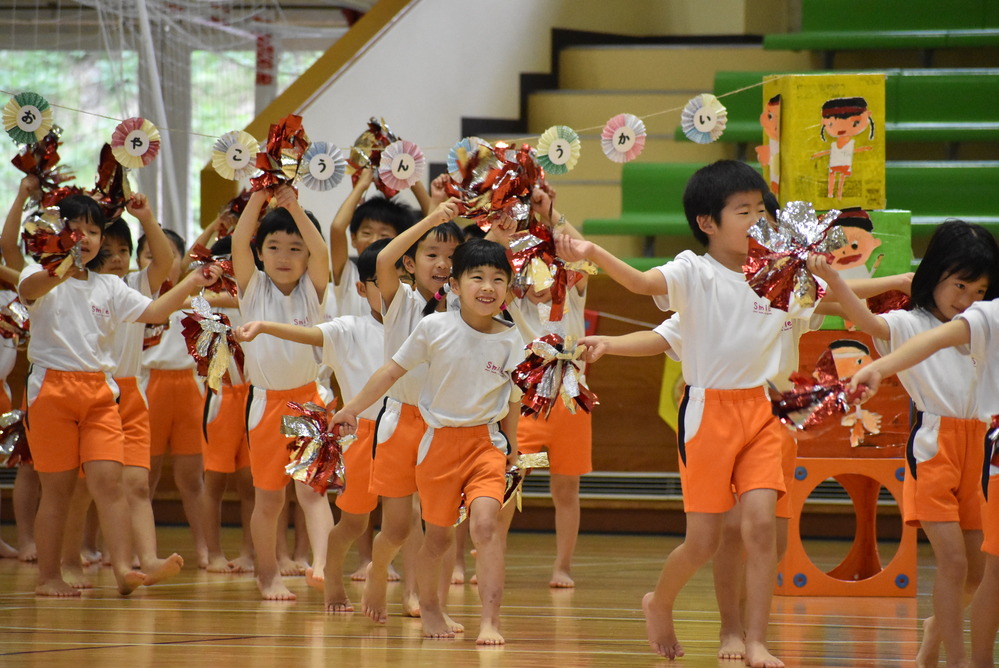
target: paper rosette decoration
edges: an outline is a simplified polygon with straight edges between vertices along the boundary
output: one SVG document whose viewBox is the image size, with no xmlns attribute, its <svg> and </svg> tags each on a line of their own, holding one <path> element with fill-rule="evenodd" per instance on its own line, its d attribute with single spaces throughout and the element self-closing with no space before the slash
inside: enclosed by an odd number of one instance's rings
<svg viewBox="0 0 999 668">
<path fill-rule="evenodd" d="M 488 230 L 492 216 L 504 214 L 525 225 L 530 215 L 530 198 L 535 186 L 544 180 L 544 172 L 535 156 L 533 149 L 526 144 L 517 150 L 504 143 L 497 142 L 494 147 L 484 142 L 474 151 L 457 157 L 459 178 L 452 178 L 445 186 L 448 195 L 461 199 L 461 216 L 474 220 L 481 228 Z"/>
<path fill-rule="evenodd" d="M 29 145 L 41 140 L 45 137 L 53 126 L 51 107 L 46 99 L 36 93 L 26 91 L 16 95 L 3 107 L 2 116 L 4 129 L 15 142 Z"/>
<path fill-rule="evenodd" d="M 25 339 L 29 336 L 30 326 L 29 314 L 25 306 L 21 302 L 18 297 L 14 297 L 10 302 L 4 305 L 0 303 L 0 337 L 17 341 Z"/>
<path fill-rule="evenodd" d="M 795 386 L 787 392 L 781 392 L 771 384 L 771 402 L 774 415 L 783 423 L 793 430 L 812 432 L 816 434 L 840 424 L 839 420 L 833 418 L 841 418 L 851 411 L 851 403 L 863 393 L 860 387 L 854 395 L 848 392 L 849 379 L 841 380 L 838 375 L 832 350 L 827 348 L 820 357 L 811 376 L 795 372 L 789 377 Z"/>
<path fill-rule="evenodd" d="M 471 136 L 459 140 L 449 151 L 447 158 L 447 169 L 452 178 L 457 181 L 461 180 L 461 172 L 459 166 L 468 160 L 469 156 L 477 152 L 480 146 L 489 146 L 488 142 L 479 137 Z"/>
<path fill-rule="evenodd" d="M 207 286 L 206 289 L 217 294 L 227 293 L 236 298 L 238 290 L 234 275 L 231 255 L 213 256 L 208 248 L 200 244 L 196 244 L 190 249 L 189 256 L 193 260 L 189 268 L 202 270 L 207 278 L 209 276 L 208 267 L 214 265 L 219 266 L 223 274 L 213 283 Z"/>
<path fill-rule="evenodd" d="M 74 264 L 79 271 L 84 269 L 79 244 L 83 237 L 82 233 L 70 229 L 55 206 L 32 213 L 24 222 L 22 237 L 26 251 L 38 263 L 44 267 L 51 277 L 62 277 Z"/>
<path fill-rule="evenodd" d="M 570 127 L 563 125 L 557 125 L 549 128 L 540 136 L 537 146 L 537 159 L 542 168 L 548 173 L 556 175 L 562 175 L 573 169 L 579 160 L 581 149 L 581 144 L 578 134 Z"/>
<path fill-rule="evenodd" d="M 517 464 L 508 468 L 505 475 L 505 488 L 502 506 L 506 506 L 512 499 L 516 499 L 516 506 L 518 510 L 522 510 L 522 489 L 524 480 L 531 470 L 539 468 L 550 468 L 548 452 L 539 452 L 518 455 Z M 458 526 L 468 518 L 468 510 L 464 493 L 458 511 L 458 518 L 453 526 Z"/>
<path fill-rule="evenodd" d="M 327 410 L 313 403 L 301 404 L 289 401 L 287 405 L 299 414 L 282 416 L 281 434 L 296 437 L 289 445 L 291 461 L 285 468 L 286 473 L 294 479 L 309 485 L 318 493 L 324 494 L 331 489 L 337 493 L 342 492 L 346 484 L 343 459 L 343 452 L 356 437 L 352 435 L 339 436 L 339 424 L 331 431 L 328 427 Z"/>
<path fill-rule="evenodd" d="M 750 237 L 748 258 L 743 270 L 749 284 L 758 295 L 768 299 L 772 307 L 786 311 L 792 303 L 805 308 L 811 307 L 825 292 L 806 268 L 807 257 L 814 253 L 829 253 L 845 244 L 846 239 L 841 227 L 832 225 L 839 211 L 831 210 L 818 219 L 811 204 L 807 202 L 794 201 L 778 212 L 778 221 L 775 228 L 763 217 L 747 231 Z"/>
<path fill-rule="evenodd" d="M 244 131 L 235 130 L 224 134 L 217 139 L 213 146 L 212 157 L 212 166 L 219 175 L 228 180 L 239 180 L 251 176 L 256 170 L 256 155 L 260 149 L 260 144 L 253 136 Z"/>
<path fill-rule="evenodd" d="M 61 188 L 60 184 L 75 178 L 71 170 L 59 164 L 60 157 L 58 151 L 62 129 L 53 125 L 51 129 L 39 142 L 26 146 L 10 161 L 14 166 L 26 174 L 33 175 L 38 179 L 42 194 L 40 202 L 43 207 L 52 206 L 63 198 L 59 196 L 55 201 L 51 201 L 54 193 L 58 191 L 64 196 L 72 193 L 69 188 Z"/>
<path fill-rule="evenodd" d="M 352 185 L 356 185 L 359 176 L 358 172 L 366 167 L 370 167 L 375 170 L 374 184 L 388 199 L 394 196 L 399 192 L 381 180 L 378 169 L 381 165 L 382 151 L 400 139 L 390 129 L 383 118 L 379 119 L 371 117 L 368 123 L 368 129 L 357 138 L 352 146 L 347 160 L 348 172 L 352 177 Z"/>
<path fill-rule="evenodd" d="M 526 346 L 529 353 L 524 361 L 517 366 L 512 374 L 512 380 L 523 392 L 521 415 L 537 417 L 542 414 L 547 419 L 556 400 L 561 399 L 572 414 L 577 407 L 589 413 L 593 406 L 599 403 L 597 397 L 581 382 L 582 364 L 580 358 L 584 350 L 584 346 L 577 346 L 571 337 L 565 341 L 556 334 L 547 334 Z"/>
<path fill-rule="evenodd" d="M 209 304 L 203 297 L 199 296 L 192 300 L 193 312 L 185 312 L 185 317 L 181 320 L 182 332 L 189 353 L 196 362 L 198 375 L 206 377 L 208 387 L 215 392 L 219 391 L 223 382 L 227 384 L 231 383 L 228 372 L 230 361 L 234 359 L 241 374 L 243 367 L 243 353 L 231 329 L 230 322 L 225 314 L 213 313 Z"/>
<path fill-rule="evenodd" d="M 628 162 L 638 157 L 644 148 L 647 134 L 644 122 L 635 115 L 622 113 L 611 118 L 604 127 L 601 134 L 601 146 L 604 153 L 610 160 L 620 163 Z"/>
<path fill-rule="evenodd" d="M 681 114 L 681 126 L 687 138 L 696 143 L 705 144 L 713 142 L 721 136 L 727 123 L 727 111 L 715 95 L 704 93 L 691 99 L 684 108 Z"/>
<path fill-rule="evenodd" d="M 114 156 L 112 147 L 108 144 L 104 144 L 100 156 L 95 186 L 91 193 L 101 206 L 105 214 L 108 225 L 120 216 L 132 194 L 124 171 L 124 167 Z"/>
<path fill-rule="evenodd" d="M 301 161 L 310 143 L 302 124 L 302 117 L 291 114 L 270 126 L 267 141 L 263 150 L 257 153 L 255 165 L 264 173 L 250 179 L 251 189 L 255 191 L 281 184 L 290 185 L 298 175 Z"/>
<path fill-rule="evenodd" d="M 414 143 L 404 140 L 399 140 L 386 147 L 382 152 L 379 166 L 377 172 L 380 179 L 389 188 L 399 191 L 410 188 L 422 178 L 425 167 L 425 158 L 421 149 Z"/>
<path fill-rule="evenodd" d="M 589 263 L 575 263 L 568 265 L 555 254 L 554 236 L 551 228 L 533 219 L 526 230 L 516 233 L 511 237 L 508 254 L 514 273 L 512 288 L 517 297 L 523 297 L 534 285 L 538 291 L 551 288 L 551 311 L 549 317 L 550 321 L 560 321 L 563 317 L 566 292 L 582 278 L 582 272 L 596 273 L 596 267 Z"/>
<path fill-rule="evenodd" d="M 302 183 L 311 190 L 322 191 L 327 191 L 336 187 L 342 180 L 346 171 L 347 163 L 341 151 L 336 145 L 322 141 L 316 141 L 311 144 L 304 154 L 299 170 L 299 177 Z"/>
<path fill-rule="evenodd" d="M 13 410 L 0 415 L 0 465 L 10 468 L 16 467 L 20 464 L 32 464 L 32 459 L 27 440 L 24 424 L 24 412 L 20 410 Z"/>
<path fill-rule="evenodd" d="M 160 133 L 153 123 L 141 117 L 133 117 L 121 122 L 115 129 L 112 135 L 111 145 L 114 156 L 123 166 L 134 169 L 141 168 L 151 163 L 158 153 L 160 146 Z"/>
</svg>

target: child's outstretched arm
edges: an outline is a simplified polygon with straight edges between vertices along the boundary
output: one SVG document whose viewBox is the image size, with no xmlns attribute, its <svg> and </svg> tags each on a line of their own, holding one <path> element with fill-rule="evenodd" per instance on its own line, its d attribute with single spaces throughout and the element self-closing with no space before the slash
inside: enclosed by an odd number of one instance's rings
<svg viewBox="0 0 999 668">
<path fill-rule="evenodd" d="M 38 194 L 40 190 L 37 176 L 29 174 L 21 180 L 17 193 L 6 218 L 2 233 L 0 233 L 0 250 L 5 265 L 19 272 L 24 266 L 24 258 L 20 248 L 20 234 L 22 217 L 25 203 L 29 197 Z"/>
<path fill-rule="evenodd" d="M 232 251 L 233 271 L 240 294 L 244 292 L 256 268 L 251 242 L 258 226 L 261 209 L 265 206 L 269 198 L 269 193 L 265 190 L 257 190 L 251 194 L 232 234 Z"/>
<path fill-rule="evenodd" d="M 307 272 L 321 301 L 328 286 L 330 273 L 328 259 L 328 249 L 321 232 L 312 222 L 299 203 L 297 192 L 291 187 L 284 184 L 275 188 L 275 196 L 278 206 L 283 207 L 291 213 L 300 234 L 305 242 L 310 254 Z"/>
<path fill-rule="evenodd" d="M 422 181 L 417 181 L 411 188 L 412 192 L 416 199 L 424 216 L 428 215 L 432 211 L 435 206 L 430 195 L 427 190 Z"/>
<path fill-rule="evenodd" d="M 596 361 L 605 355 L 613 355 L 631 357 L 651 356 L 663 353 L 672 348 L 665 338 L 654 331 L 640 331 L 618 336 L 587 336 L 578 340 L 578 344 L 587 347 L 584 356 L 585 361 L 591 363 Z"/>
<path fill-rule="evenodd" d="M 194 249 L 194 247 L 199 246 L 210 247 L 212 242 L 215 237 L 221 223 L 222 214 L 219 214 L 209 225 L 205 227 L 196 240 L 192 243 L 188 253 L 181 259 L 180 271 L 181 275 L 185 275 L 193 261 L 190 251 Z"/>
<path fill-rule="evenodd" d="M 267 321 L 252 321 L 234 329 L 235 338 L 241 342 L 251 341 L 259 335 L 264 334 L 294 342 L 318 347 L 322 347 L 324 343 L 322 331 L 318 327 L 312 326 L 303 326 Z"/>
<path fill-rule="evenodd" d="M 556 239 L 556 254 L 569 262 L 589 259 L 600 267 L 616 282 L 635 294 L 646 295 L 664 295 L 668 293 L 666 278 L 657 268 L 642 272 L 632 267 L 601 247 L 589 241 L 576 239 L 569 235 L 559 235 Z"/>
<path fill-rule="evenodd" d="M 134 193 L 126 205 L 126 210 L 139 221 L 146 239 L 152 258 L 147 270 L 147 277 L 152 294 L 157 293 L 168 274 L 174 259 L 173 246 L 157 221 L 145 195 L 140 193 Z"/>
<path fill-rule="evenodd" d="M 393 360 L 389 360 L 374 373 L 359 393 L 343 406 L 330 420 L 330 428 L 335 424 L 346 425 L 345 433 L 355 433 L 357 425 L 357 415 L 370 406 L 383 396 L 399 378 L 400 378 L 408 371 Z"/>
<path fill-rule="evenodd" d="M 331 223 L 329 233 L 329 250 L 332 267 L 332 275 L 334 284 L 339 286 L 345 264 L 348 260 L 348 245 L 346 234 L 355 211 L 373 180 L 373 171 L 371 167 L 366 167 L 360 171 L 358 180 L 351 192 L 339 208 Z"/>
<path fill-rule="evenodd" d="M 891 290 L 898 290 L 906 294 L 910 294 L 913 272 L 865 279 L 849 279 L 845 280 L 846 285 L 861 299 L 871 298 Z"/>
<path fill-rule="evenodd" d="M 19 280 L 20 272 L 6 265 L 0 265 L 0 281 L 5 281 L 10 284 L 16 286 Z"/>
<path fill-rule="evenodd" d="M 195 271 L 190 273 L 173 288 L 153 301 L 135 320 L 139 322 L 156 324 L 166 322 L 172 313 L 182 308 L 186 298 L 199 288 L 213 284 L 221 275 L 222 271 L 220 267 L 211 264 L 208 268 L 208 277 L 201 271 Z"/>
<path fill-rule="evenodd" d="M 819 254 L 813 254 L 808 257 L 807 264 L 808 271 L 826 282 L 828 291 L 841 306 L 843 315 L 854 323 L 858 329 L 867 333 L 876 338 L 886 340 L 890 338 L 890 329 L 885 319 L 870 312 L 866 304 L 849 288 L 839 272 L 834 269 L 826 256 Z"/>
<path fill-rule="evenodd" d="M 891 353 L 858 370 L 850 380 L 850 391 L 855 390 L 862 385 L 867 387 L 860 401 L 866 401 L 875 394 L 882 380 L 886 377 L 912 367 L 944 348 L 970 344 L 971 332 L 967 321 L 963 319 L 955 319 L 912 337 Z"/>
<path fill-rule="evenodd" d="M 430 229 L 453 219 L 458 213 L 458 199 L 452 198 L 437 206 L 429 215 L 394 238 L 378 253 L 376 260 L 376 275 L 378 282 L 378 288 L 382 296 L 382 300 L 386 308 L 390 305 L 396 294 L 401 283 L 396 269 L 396 264 L 409 248 L 414 244 Z"/>
</svg>

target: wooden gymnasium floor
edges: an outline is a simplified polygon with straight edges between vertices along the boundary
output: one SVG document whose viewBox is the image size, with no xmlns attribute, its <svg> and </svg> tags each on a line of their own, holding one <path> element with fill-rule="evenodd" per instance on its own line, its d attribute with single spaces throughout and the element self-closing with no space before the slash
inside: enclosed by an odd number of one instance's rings
<svg viewBox="0 0 999 668">
<path fill-rule="evenodd" d="M 423 641 L 418 620 L 399 618 L 397 604 L 387 625 L 379 627 L 360 614 L 337 616 L 322 613 L 320 594 L 308 590 L 302 578 L 288 578 L 299 599 L 296 603 L 266 603 L 258 600 L 252 576 L 207 574 L 189 566 L 175 580 L 120 598 L 106 569 L 97 575 L 97 587 L 75 601 L 35 598 L 35 567 L 12 560 L 0 560 L 0 666 L 98 666 L 104 667 L 179 666 L 348 666 L 355 668 L 386 666 L 578 667 L 663 665 L 647 646 L 639 604 L 642 594 L 654 584 L 664 558 L 678 538 L 622 535 L 582 535 L 575 565 L 576 590 L 551 590 L 546 586 L 554 543 L 551 533 L 519 533 L 511 535 L 503 616 L 505 648 L 478 649 L 474 643 L 478 604 L 474 586 L 452 586 L 449 602 L 451 614 L 469 628 L 466 637 L 451 641 Z M 919 596 L 915 599 L 815 598 L 775 597 L 771 619 L 771 648 L 790 666 L 878 666 L 911 665 L 917 648 L 919 619 L 927 614 L 933 573 L 926 545 L 920 547 Z M 678 632 L 688 651 L 683 666 L 736 666 L 741 664 L 716 660 L 718 622 L 709 569 L 704 568 L 681 595 L 676 613 Z M 809 554 L 819 565 L 835 565 L 848 548 L 847 543 L 808 541 Z M 189 553 L 189 534 L 178 528 L 160 529 L 161 549 Z M 226 529 L 225 544 L 236 546 L 236 530 Z M 348 590 L 356 604 L 360 598 L 360 585 L 350 584 Z M 398 585 L 390 585 L 390 600 L 398 593 Z"/>
</svg>

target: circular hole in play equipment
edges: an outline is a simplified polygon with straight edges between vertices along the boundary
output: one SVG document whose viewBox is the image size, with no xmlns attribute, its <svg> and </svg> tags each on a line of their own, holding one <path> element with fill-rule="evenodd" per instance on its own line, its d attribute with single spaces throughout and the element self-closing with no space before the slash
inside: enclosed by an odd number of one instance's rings
<svg viewBox="0 0 999 668">
<path fill-rule="evenodd" d="M 873 479 L 859 474 L 844 474 L 824 480 L 811 492 L 805 505 L 800 534 L 806 539 L 805 550 L 809 558 L 818 568 L 832 577 L 846 581 L 863 580 L 874 576 L 890 563 L 897 551 L 902 528 L 897 502 L 888 490 Z"/>
</svg>

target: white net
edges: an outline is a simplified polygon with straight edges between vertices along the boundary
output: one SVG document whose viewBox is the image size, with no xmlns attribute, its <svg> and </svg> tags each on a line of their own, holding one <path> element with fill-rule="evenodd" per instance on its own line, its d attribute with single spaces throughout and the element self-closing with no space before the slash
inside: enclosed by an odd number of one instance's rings
<svg viewBox="0 0 999 668">
<path fill-rule="evenodd" d="M 133 185 L 148 194 L 163 224 L 189 238 L 196 231 L 199 214 L 199 171 L 209 159 L 214 139 L 230 130 L 242 128 L 270 101 L 316 60 L 347 28 L 340 6 L 362 10 L 371 2 L 301 2 L 286 11 L 277 0 L 80 0 L 0 0 L 0 107 L 14 94 L 33 90 L 53 104 L 53 121 L 63 129 L 62 163 L 74 168 L 79 186 L 91 187 L 101 145 L 109 140 L 117 124 L 126 117 L 141 116 L 156 124 L 162 136 L 160 153 L 149 166 L 129 172 Z M 0 184 L 10 201 L 23 174 L 8 163 L 19 147 L 10 141 L 0 159 Z"/>
</svg>

